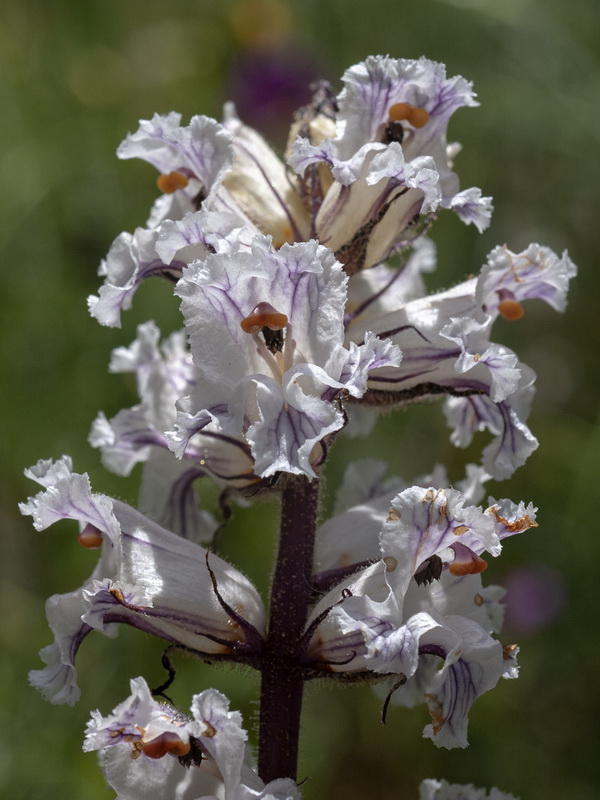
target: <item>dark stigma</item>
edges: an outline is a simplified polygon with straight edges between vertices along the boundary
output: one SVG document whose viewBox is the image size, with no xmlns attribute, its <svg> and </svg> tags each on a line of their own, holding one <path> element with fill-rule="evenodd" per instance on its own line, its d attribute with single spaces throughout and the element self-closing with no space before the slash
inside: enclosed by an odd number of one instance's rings
<svg viewBox="0 0 600 800">
<path fill-rule="evenodd" d="M 402 143 L 404 136 L 404 127 L 400 121 L 390 121 L 386 126 L 384 130 L 384 143 L 389 144 L 393 142 Z"/>
<path fill-rule="evenodd" d="M 418 585 L 426 585 L 431 583 L 435 580 L 439 580 L 443 567 L 443 563 L 440 557 L 434 554 L 422 563 L 414 575 L 414 579 Z"/>
<path fill-rule="evenodd" d="M 281 329 L 277 330 L 272 330 L 266 326 L 261 331 L 263 335 L 265 343 L 270 352 L 274 354 L 282 351 L 284 341 L 283 336 L 283 332 Z"/>
</svg>

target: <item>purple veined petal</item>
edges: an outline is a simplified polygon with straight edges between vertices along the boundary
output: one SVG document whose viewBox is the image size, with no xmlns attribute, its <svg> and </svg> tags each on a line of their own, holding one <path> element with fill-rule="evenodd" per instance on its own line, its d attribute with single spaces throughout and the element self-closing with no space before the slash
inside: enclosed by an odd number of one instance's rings
<svg viewBox="0 0 600 800">
<path fill-rule="evenodd" d="M 316 229 L 319 240 L 339 254 L 347 252 L 343 259 L 349 273 L 378 264 L 393 251 L 402 233 L 418 214 L 433 210 L 439 201 L 438 173 L 431 158 L 419 158 L 407 164 L 399 146 L 395 143 L 386 147 L 368 145 L 361 149 L 346 166 L 346 185 L 336 181 L 328 190 L 316 218 Z M 356 264 L 348 262 L 354 248 L 359 248 L 360 256 Z"/>
<path fill-rule="evenodd" d="M 140 727 L 148 725 L 153 716 L 159 719 L 163 714 L 167 723 L 166 707 L 154 700 L 143 677 L 130 680 L 132 695 L 116 707 L 108 717 L 102 717 L 99 711 L 93 711 L 90 720 L 87 724 L 83 749 L 85 753 L 137 739 L 141 736 Z M 181 730 L 183 735 L 187 726 L 182 725 Z"/>
<path fill-rule="evenodd" d="M 164 614 L 157 614 L 157 619 L 164 621 L 166 631 L 171 617 L 178 626 L 177 620 L 189 621 L 189 630 L 202 635 L 202 626 L 193 624 L 194 618 L 207 620 L 206 625 L 219 629 L 218 637 L 234 644 L 240 637 L 240 625 L 225 612 L 215 592 L 206 562 L 206 551 L 197 545 L 179 537 L 149 520 L 137 511 L 118 501 L 112 501 L 121 526 L 122 556 L 113 580 L 136 588 L 136 595 L 142 593 L 150 607 L 164 609 Z M 243 575 L 217 556 L 211 553 L 209 563 L 221 596 L 242 617 L 257 629 L 264 630 L 265 614 L 262 602 L 254 587 Z"/>
<path fill-rule="evenodd" d="M 80 691 L 78 686 L 74 660 L 81 644 L 92 628 L 81 620 L 85 605 L 80 590 L 62 595 L 53 595 L 46 601 L 46 614 L 51 628 L 55 636 L 54 642 L 40 650 L 40 657 L 46 665 L 43 669 L 29 671 L 29 683 L 40 691 L 44 698 L 52 703 L 73 705 L 80 699 Z M 115 635 L 108 625 L 105 631 L 106 635 Z"/>
<path fill-rule="evenodd" d="M 367 652 L 365 659 L 368 668 L 381 673 L 402 674 L 409 680 L 415 673 L 419 664 L 419 647 L 421 639 L 430 631 L 438 629 L 440 625 L 439 621 L 429 613 L 423 612 L 408 618 L 404 624 L 397 624 L 380 631 L 379 626 L 372 628 L 374 616 L 370 615 L 361 620 L 359 612 L 350 613 L 362 630 L 367 644 Z"/>
<path fill-rule="evenodd" d="M 25 472 L 26 476 L 32 478 L 46 488 L 24 503 L 18 504 L 22 514 L 32 516 L 34 528 L 39 531 L 43 530 L 61 519 L 75 519 L 82 525 L 91 525 L 107 535 L 115 548 L 119 548 L 120 527 L 114 513 L 112 501 L 106 496 L 92 493 L 88 474 L 71 473 L 71 461 L 69 457 L 64 456 L 59 462 L 39 460 L 36 465 Z"/>
<path fill-rule="evenodd" d="M 218 526 L 217 521 L 211 513 L 201 507 L 201 502 L 195 487 L 197 480 L 207 474 L 201 467 L 186 461 L 180 461 L 167 449 L 155 448 L 151 453 L 143 468 L 138 503 L 139 510 L 146 516 L 168 530 L 195 543 L 207 543 L 211 541 Z"/>
<path fill-rule="evenodd" d="M 236 351 L 243 350 L 241 374 L 249 374 L 246 359 L 251 358 L 256 367 L 255 372 L 265 372 L 264 358 L 256 354 L 256 346 L 252 339 L 240 329 L 240 323 L 265 296 L 277 311 L 287 316 L 291 325 L 296 355 L 295 359 L 324 366 L 333 349 L 333 342 L 341 344 L 343 334 L 340 311 L 344 306 L 347 278 L 331 252 L 314 241 L 292 245 L 283 245 L 278 251 L 272 248 L 266 237 L 256 237 L 253 243 L 252 255 L 213 256 L 205 262 L 204 269 L 190 277 L 204 287 L 204 297 L 198 297 L 195 291 L 196 303 L 181 303 L 191 332 L 192 349 L 194 352 L 195 330 L 189 322 L 200 321 L 200 311 L 207 316 L 206 322 L 197 328 L 205 338 L 221 333 L 221 355 L 225 336 L 231 341 L 230 348 Z M 222 383 L 223 378 L 219 360 L 218 380 Z M 184 277 L 181 294 L 186 281 Z M 227 315 L 223 320 L 223 310 Z"/>
<path fill-rule="evenodd" d="M 447 290 L 426 296 L 418 297 L 407 302 L 391 293 L 388 300 L 385 294 L 377 295 L 372 303 L 361 302 L 359 313 L 353 315 L 347 328 L 347 333 L 351 333 L 353 339 L 358 340 L 363 331 L 371 329 L 380 334 L 384 331 L 404 328 L 408 330 L 413 326 L 422 345 L 433 340 L 441 329 L 454 318 L 477 316 L 480 320 L 483 316 L 475 298 L 476 283 L 475 279 L 470 279 Z"/>
<path fill-rule="evenodd" d="M 183 263 L 174 261 L 166 265 L 158 255 L 155 248 L 157 241 L 157 231 L 138 228 L 134 234 L 122 233 L 114 241 L 105 260 L 101 264 L 99 274 L 105 276 L 105 281 L 97 296 L 92 295 L 87 299 L 90 312 L 101 324 L 111 327 L 121 327 L 120 317 L 121 311 L 131 308 L 133 297 L 143 279 L 155 276 L 168 276 L 176 280 L 181 273 Z"/>
<path fill-rule="evenodd" d="M 498 555 L 501 549 L 493 520 L 478 507 L 467 506 L 461 493 L 453 489 L 440 490 L 415 486 L 404 490 L 391 501 L 389 512 L 380 536 L 381 552 L 385 558 L 392 559 L 387 575 L 389 585 L 397 595 L 403 597 L 419 567 L 427 562 L 434 555 L 444 555 L 448 548 L 459 541 L 468 548 L 481 552 L 483 548 L 493 555 Z M 443 560 L 448 561 L 452 554 L 448 553 Z"/>
<path fill-rule="evenodd" d="M 117 793 L 118 800 L 149 800 L 158 796 L 178 797 L 182 800 L 194 800 L 198 797 L 221 794 L 223 785 L 218 769 L 202 750 L 202 746 L 212 732 L 206 725 L 181 713 L 172 707 L 154 700 L 143 677 L 131 681 L 131 696 L 113 710 L 112 714 L 104 717 L 96 710 L 87 726 L 83 749 L 87 752 L 100 750 L 100 762 L 108 783 Z M 157 755 L 155 743 L 165 736 L 170 736 L 170 744 L 180 743 L 174 754 L 188 750 L 193 764 L 187 767 L 177 758 L 165 752 L 162 757 L 150 757 L 145 751 Z"/>
<path fill-rule="evenodd" d="M 367 662 L 368 642 L 384 631 L 393 630 L 394 624 L 389 620 L 401 616 L 394 596 L 390 591 L 385 578 L 385 565 L 383 561 L 378 561 L 345 578 L 322 597 L 312 610 L 305 629 L 306 645 L 306 663 L 316 668 L 332 672 L 360 672 L 370 669 Z"/>
<path fill-rule="evenodd" d="M 520 303 L 525 300 L 536 298 L 542 299 L 557 311 L 563 311 L 566 306 L 566 297 L 570 279 L 576 275 L 577 269 L 565 250 L 560 258 L 549 248 L 532 243 L 527 249 L 516 255 L 505 246 L 498 246 L 489 254 L 487 262 L 482 269 L 477 284 L 477 300 L 485 307 L 486 313 L 495 316 L 499 313 L 510 319 L 510 307 L 506 308 L 506 303 Z"/>
<path fill-rule="evenodd" d="M 467 746 L 468 712 L 477 698 L 495 686 L 505 670 L 502 647 L 499 642 L 490 637 L 479 625 L 463 618 L 449 616 L 444 619 L 446 627 L 445 636 L 438 630 L 423 638 L 420 647 L 421 651 L 444 657 L 444 666 L 434 675 L 425 695 L 433 722 L 424 729 L 423 736 L 431 738 L 438 747 L 451 748 Z"/>
<path fill-rule="evenodd" d="M 473 317 L 452 318 L 452 320 L 440 330 L 440 335 L 461 347 L 461 354 L 456 361 L 455 368 L 457 373 L 464 374 L 478 365 L 488 367 L 491 384 L 489 394 L 493 402 L 500 402 L 514 393 L 521 377 L 521 372 L 518 368 L 518 360 L 515 354 L 507 348 L 501 345 L 489 343 L 489 331 L 491 324 L 491 317 L 486 317 L 481 321 Z"/>
<path fill-rule="evenodd" d="M 204 210 L 194 212 L 188 212 L 182 219 L 166 220 L 159 226 L 156 250 L 165 263 L 170 263 L 176 257 L 190 263 L 195 260 L 204 260 L 210 252 L 229 252 L 241 248 L 250 250 L 252 238 L 257 232 L 248 226 L 244 218 L 232 212 L 209 212 Z"/>
<path fill-rule="evenodd" d="M 415 402 L 426 396 L 453 395 L 446 400 L 446 416 L 454 432 L 451 439 L 456 446 L 467 446 L 475 431 L 489 428 L 497 438 L 484 452 L 484 467 L 488 473 L 497 477 L 508 477 L 538 445 L 525 423 L 533 391 L 534 374 L 508 350 L 488 340 L 490 316 L 486 318 L 476 300 L 476 281 L 470 280 L 446 292 L 401 304 L 396 311 L 379 310 L 379 300 L 369 305 L 364 300 L 356 314 L 347 316 L 346 340 L 362 341 L 366 330 L 372 330 L 381 337 L 388 337 L 402 348 L 403 360 L 397 368 L 372 371 L 369 377 L 369 392 L 364 399 L 374 405 Z"/>
<path fill-rule="evenodd" d="M 442 206 L 456 212 L 461 221 L 467 224 L 473 224 L 481 234 L 489 226 L 493 209 L 492 197 L 483 197 L 481 190 L 477 187 L 472 187 L 449 196 L 442 201 Z"/>
<path fill-rule="evenodd" d="M 439 504 L 441 523 L 446 520 L 445 493 L 440 491 L 437 496 L 429 487 L 433 485 L 448 485 L 448 479 L 443 469 L 437 467 L 433 474 L 418 479 L 418 485 L 408 491 L 399 478 L 381 480 L 386 464 L 365 458 L 365 468 L 360 461 L 349 466 L 341 494 L 343 504 L 336 507 L 336 514 L 318 528 L 315 545 L 313 582 L 319 585 L 331 586 L 366 563 L 381 559 L 380 534 L 385 524 L 392 528 L 396 514 L 410 519 L 409 526 L 413 524 L 413 513 L 395 507 L 423 496 L 429 497 L 428 503 Z M 475 536 L 451 515 L 459 517 L 465 507 L 465 518 L 476 524 L 482 514 L 481 509 L 468 510 L 483 497 L 482 483 L 491 477 L 480 467 L 470 464 L 467 468 L 467 478 L 457 484 L 465 494 L 456 491 L 451 498 L 448 525 L 459 531 L 448 541 L 440 540 L 439 546 L 442 550 L 460 538 L 477 556 L 489 547 L 495 555 L 498 551 L 498 540 L 535 526 L 535 510 L 532 505 L 514 504 L 507 500 L 497 502 L 490 498 L 490 506 L 483 514 L 494 522 L 493 527 L 485 520 Z M 345 506 L 353 500 L 360 499 L 362 492 L 365 496 L 362 503 Z M 425 550 L 421 550 L 420 559 L 426 560 Z M 453 613 L 443 609 L 438 607 L 439 613 Z M 492 530 L 496 530 L 496 536 L 491 535 Z"/>
<path fill-rule="evenodd" d="M 128 135 L 117 150 L 118 157 L 123 159 L 132 158 L 141 158 L 151 164 L 162 174 L 177 172 L 196 178 L 205 196 L 220 182 L 231 163 L 231 136 L 227 130 L 215 120 L 204 116 L 194 116 L 187 127 L 181 127 L 181 115 L 173 112 L 166 115 L 155 114 L 152 120 L 142 120 L 136 133 Z M 192 195 L 197 194 L 198 188 L 193 186 Z"/>
<path fill-rule="evenodd" d="M 494 787 L 489 790 L 482 788 L 477 788 L 470 784 L 466 785 L 450 783 L 445 780 L 426 779 L 419 785 L 419 800 L 519 800 L 512 795 L 501 791 Z"/>
<path fill-rule="evenodd" d="M 117 623 L 127 624 L 149 634 L 189 649 L 211 655 L 232 653 L 238 640 L 228 638 L 223 619 L 219 621 L 214 618 L 214 610 L 208 610 L 207 604 L 195 610 L 184 609 L 181 595 L 167 599 L 168 604 L 160 605 L 160 599 L 151 598 L 149 587 L 141 583 L 126 583 L 121 580 L 106 579 L 100 581 L 96 580 L 81 589 L 86 612 L 80 617 L 92 629 L 105 633 L 107 627 Z"/>
<path fill-rule="evenodd" d="M 109 368 L 109 372 L 132 372 L 136 373 L 138 393 L 146 412 L 148 423 L 162 432 L 172 425 L 176 415 L 175 402 L 194 386 L 197 376 L 197 370 L 186 344 L 184 331 L 174 332 L 159 345 L 160 331 L 152 321 L 138 326 L 136 340 L 128 347 L 119 347 L 113 351 Z"/>
<path fill-rule="evenodd" d="M 358 272 L 351 276 L 348 285 L 348 300 L 346 305 L 345 326 L 350 325 L 354 319 L 362 314 L 368 314 L 371 308 L 379 315 L 396 311 L 409 301 L 427 294 L 422 273 L 434 271 L 436 266 L 436 252 L 434 243 L 426 238 L 421 238 L 414 243 L 412 254 L 402 268 L 395 268 L 382 264 L 372 268 Z"/>
<path fill-rule="evenodd" d="M 498 480 L 510 477 L 517 467 L 521 466 L 538 446 L 537 440 L 526 425 L 527 418 L 534 390 L 533 384 L 534 372 L 521 363 L 520 368 L 522 373 L 520 383 L 513 395 L 497 404 L 484 395 L 473 395 L 469 397 L 451 397 L 446 399 L 444 411 L 448 424 L 453 430 L 451 437 L 452 443 L 459 447 L 466 447 L 470 442 L 475 432 L 488 429 L 495 437 L 483 452 L 483 465 L 486 471 Z"/>
<path fill-rule="evenodd" d="M 447 80 L 444 65 L 422 58 L 417 61 L 374 56 L 346 71 L 344 78 L 345 87 L 338 99 L 339 108 L 337 134 L 333 142 L 333 150 L 339 158 L 348 159 L 368 142 L 389 142 L 388 149 L 400 144 L 407 163 L 425 155 L 433 160 L 434 173 L 439 176 L 439 199 L 443 207 L 452 208 L 466 224 L 473 223 L 481 230 L 487 226 L 492 208 L 490 198 L 482 198 L 479 189 L 470 189 L 460 193 L 458 178 L 452 170 L 451 157 L 446 142 L 448 122 L 454 111 L 461 107 L 478 105 L 474 98 L 471 84 L 459 76 Z M 395 114 L 402 106 L 408 114 L 400 113 L 397 123 Z M 408 122 L 415 111 L 421 119 Z"/>
<path fill-rule="evenodd" d="M 324 164 L 332 170 L 338 168 L 337 180 L 344 185 L 347 185 L 355 180 L 356 176 L 351 170 L 343 171 L 344 162 L 338 158 L 334 151 L 331 139 L 325 139 L 318 145 L 314 145 L 306 138 L 300 137 L 293 142 L 287 162 L 300 177 L 304 177 L 307 169 L 313 165 Z"/>
<path fill-rule="evenodd" d="M 412 130 L 409 143 L 412 149 L 419 149 L 419 154 L 424 153 L 434 139 L 444 136 L 450 115 L 459 107 L 477 105 L 472 90 L 472 85 L 459 76 L 447 80 L 444 65 L 422 58 L 418 60 L 394 59 L 387 56 L 371 56 L 363 62 L 348 69 L 343 76 L 344 89 L 338 97 L 339 112 L 338 135 L 340 155 L 347 157 L 365 142 L 377 140 L 383 127 L 388 123 L 390 108 L 396 103 L 405 102 L 429 112 L 429 122 L 421 129 Z"/>
<path fill-rule="evenodd" d="M 120 475 L 129 475 L 136 464 L 142 462 L 146 462 L 150 456 L 152 447 L 167 447 L 166 436 L 148 424 L 146 407 L 137 406 L 130 409 L 124 409 L 109 421 L 101 411 L 92 426 L 89 437 L 89 441 L 92 446 L 100 449 L 102 454 L 102 463 L 109 470 Z"/>
<path fill-rule="evenodd" d="M 273 379 L 265 378 L 251 380 L 255 388 L 254 399 L 258 412 L 258 419 L 247 429 L 246 436 L 255 460 L 255 472 L 262 477 L 268 477 L 280 471 L 306 475 L 312 478 L 317 477 L 311 461 L 314 448 L 325 436 L 340 429 L 344 423 L 343 416 L 334 404 L 302 392 L 299 386 L 290 383 L 286 390 L 285 398 L 293 397 L 294 405 L 286 404 L 281 387 Z M 296 390 L 292 395 L 292 387 Z"/>
<path fill-rule="evenodd" d="M 420 190 L 423 194 L 421 213 L 435 211 L 441 199 L 440 191 L 438 186 L 439 176 L 435 163 L 431 157 L 427 156 L 418 157 L 408 163 L 405 159 L 402 149 L 397 143 L 392 143 L 383 151 L 377 152 L 369 164 L 369 171 L 365 178 L 368 185 L 378 184 L 381 180 L 390 179 L 397 185 Z"/>
</svg>

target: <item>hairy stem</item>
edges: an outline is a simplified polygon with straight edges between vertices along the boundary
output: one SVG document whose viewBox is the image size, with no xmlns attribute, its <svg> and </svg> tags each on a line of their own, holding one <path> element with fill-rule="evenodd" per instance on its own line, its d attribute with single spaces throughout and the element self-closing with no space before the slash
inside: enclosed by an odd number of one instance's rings
<svg viewBox="0 0 600 800">
<path fill-rule="evenodd" d="M 260 708 L 259 747 L 259 774 L 265 783 L 278 778 L 296 778 L 300 721 L 303 691 L 303 680 L 298 663 L 298 647 L 306 622 L 308 605 L 311 592 L 310 580 L 312 565 L 319 486 L 318 480 L 309 481 L 305 476 L 295 476 L 287 482 L 282 494 L 281 526 L 278 552 L 271 593 L 269 629 L 264 651 Z"/>
</svg>

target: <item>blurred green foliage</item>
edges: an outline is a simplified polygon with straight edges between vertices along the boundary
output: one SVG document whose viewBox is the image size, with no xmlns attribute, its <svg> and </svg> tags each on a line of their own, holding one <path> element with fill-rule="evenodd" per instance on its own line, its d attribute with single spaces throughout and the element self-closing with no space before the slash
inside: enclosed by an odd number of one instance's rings
<svg viewBox="0 0 600 800">
<path fill-rule="evenodd" d="M 426 776 L 500 787 L 528 800 L 590 800 L 599 794 L 596 752 L 598 632 L 596 510 L 598 499 L 600 429 L 597 414 L 598 276 L 600 227 L 597 223 L 600 131 L 599 8 L 596 0 L 423 0 L 418 3 L 346 0 L 279 2 L 278 13 L 254 17 L 245 13 L 252 0 L 144 0 L 4 1 L 0 29 L 0 245 L 3 271 L 0 324 L 2 434 L 0 441 L 2 652 L 0 663 L 0 794 L 14 799 L 110 798 L 93 756 L 81 754 L 82 732 L 91 707 L 107 712 L 128 694 L 128 679 L 141 673 L 152 683 L 162 681 L 161 644 L 125 628 L 116 642 L 94 635 L 87 640 L 78 659 L 82 699 L 74 709 L 48 705 L 26 682 L 27 670 L 39 667 L 37 651 L 51 640 L 42 611 L 46 595 L 76 588 L 91 571 L 95 556 L 75 546 L 69 525 L 37 535 L 15 506 L 35 489 L 22 476 L 22 469 L 40 458 L 72 453 L 77 471 L 89 470 L 94 488 L 135 503 L 137 474 L 125 481 L 107 473 L 86 441 L 90 423 L 100 408 L 110 415 L 136 402 L 131 381 L 105 372 L 111 348 L 131 342 L 137 324 L 153 317 L 166 333 L 179 324 L 177 306 L 166 284 L 147 282 L 120 330 L 103 329 L 86 314 L 85 297 L 98 289 L 97 265 L 117 233 L 143 223 L 156 192 L 153 171 L 144 163 L 118 162 L 113 151 L 125 134 L 155 111 L 220 115 L 238 59 L 257 47 L 290 48 L 336 86 L 343 69 L 372 53 L 435 59 L 475 82 L 482 108 L 459 111 L 449 133 L 464 145 L 457 167 L 464 186 L 477 185 L 496 199 L 492 227 L 482 237 L 447 214 L 433 228 L 441 265 L 430 286 L 447 286 L 478 270 L 492 246 L 505 242 L 515 251 L 534 241 L 568 251 L 581 268 L 565 316 L 533 302 L 519 323 L 499 322 L 494 334 L 540 373 L 531 423 L 541 447 L 511 481 L 490 487 L 491 494 L 536 502 L 541 528 L 509 542 L 501 559 L 488 570 L 488 581 L 500 581 L 512 566 L 542 562 L 564 575 L 568 605 L 551 627 L 520 637 L 522 676 L 480 699 L 471 715 L 469 750 L 444 752 L 419 737 L 427 711 L 392 709 L 385 729 L 379 722 L 379 702 L 366 687 L 332 691 L 319 685 L 308 689 L 300 770 L 305 798 L 416 797 L 416 784 Z M 451 449 L 439 405 L 384 417 L 359 454 L 387 457 L 391 471 L 409 480 L 439 462 L 447 463 L 452 481 L 462 477 L 466 460 L 477 460 L 483 441 L 464 453 Z M 225 539 L 225 552 L 265 588 L 274 546 L 275 506 L 238 510 Z M 227 693 L 255 735 L 257 677 L 238 670 L 220 672 L 181 658 L 174 697 L 185 710 L 192 693 L 212 685 Z M 345 462 L 357 456 L 357 442 L 342 441 L 333 450 L 327 488 L 335 489 Z"/>
</svg>

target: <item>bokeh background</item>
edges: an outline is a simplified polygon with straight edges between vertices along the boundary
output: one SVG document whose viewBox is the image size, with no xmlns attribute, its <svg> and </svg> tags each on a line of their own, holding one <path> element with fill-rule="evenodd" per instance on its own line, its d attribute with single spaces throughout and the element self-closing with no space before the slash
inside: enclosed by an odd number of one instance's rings
<svg viewBox="0 0 600 800">
<path fill-rule="evenodd" d="M 385 729 L 379 722 L 380 702 L 368 688 L 311 687 L 307 695 L 300 774 L 305 798 L 415 798 L 418 781 L 427 776 L 498 787 L 529 800 L 598 797 L 598 522 L 598 310 L 600 143 L 599 7 L 594 0 L 424 0 L 420 2 L 337 0 L 126 0 L 5 0 L 0 16 L 0 112 L 1 390 L 0 482 L 1 520 L 0 795 L 14 799 L 111 798 L 93 755 L 81 753 L 82 732 L 91 708 L 107 712 L 128 694 L 128 679 L 141 673 L 154 685 L 162 680 L 161 643 L 124 628 L 117 641 L 89 636 L 78 659 L 82 699 L 74 709 L 49 705 L 27 684 L 27 670 L 40 666 L 37 651 L 51 640 L 42 609 L 46 595 L 76 588 L 91 571 L 96 556 L 77 547 L 69 525 L 37 535 L 15 506 L 34 490 L 21 471 L 39 458 L 71 453 L 78 471 L 89 470 L 94 488 L 135 503 L 138 473 L 126 480 L 107 474 L 85 439 L 98 409 L 110 415 L 136 401 L 131 381 L 105 372 L 111 348 L 131 342 L 137 324 L 153 317 L 166 333 L 179 325 L 178 309 L 166 283 L 147 281 L 119 331 L 102 328 L 86 314 L 85 297 L 98 288 L 97 265 L 117 233 L 143 223 L 156 192 L 154 170 L 141 162 L 119 162 L 113 154 L 122 137 L 155 111 L 220 116 L 223 101 L 234 98 L 242 115 L 282 148 L 291 111 L 308 100 L 307 83 L 322 76 L 337 84 L 344 68 L 374 53 L 437 59 L 474 82 L 482 108 L 458 111 L 449 135 L 465 144 L 457 165 L 464 186 L 477 185 L 496 199 L 493 224 L 482 236 L 444 213 L 431 232 L 439 248 L 439 272 L 429 278 L 432 289 L 447 286 L 478 270 L 493 245 L 506 242 L 516 252 L 533 240 L 570 253 L 581 269 L 564 316 L 535 301 L 519 323 L 498 322 L 494 338 L 513 347 L 540 375 L 531 424 L 542 445 L 511 481 L 490 486 L 490 493 L 539 504 L 539 528 L 509 541 L 501 559 L 490 565 L 486 580 L 507 583 L 510 615 L 504 640 L 520 642 L 522 675 L 478 700 L 470 719 L 470 749 L 441 752 L 421 736 L 426 709 L 391 710 Z M 443 461 L 453 481 L 462 478 L 466 461 L 478 460 L 485 438 L 465 452 L 451 448 L 439 405 L 384 417 L 368 443 L 342 442 L 333 450 L 327 487 L 333 493 L 345 463 L 358 455 L 379 455 L 408 480 Z M 265 589 L 272 556 L 276 508 L 239 510 L 223 541 L 226 553 Z M 174 699 L 185 709 L 192 693 L 212 685 L 226 692 L 255 737 L 257 680 L 241 670 L 219 671 L 179 657 Z"/>
</svg>

